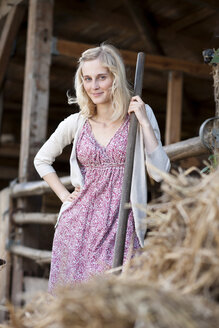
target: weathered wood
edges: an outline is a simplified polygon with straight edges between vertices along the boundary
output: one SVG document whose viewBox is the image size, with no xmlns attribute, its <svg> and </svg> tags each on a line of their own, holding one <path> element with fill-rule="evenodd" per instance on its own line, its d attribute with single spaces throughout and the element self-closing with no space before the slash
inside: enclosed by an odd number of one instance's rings
<svg viewBox="0 0 219 328">
<path fill-rule="evenodd" d="M 206 78 L 210 79 L 211 77 L 210 75 L 211 71 L 208 65 L 202 64 L 197 63 L 179 59 L 176 59 L 164 56 L 155 55 L 147 54 L 147 60 L 145 63 L 145 68 L 150 68 L 158 70 L 167 71 L 180 71 L 190 75 L 193 75 L 202 78 Z M 53 39 L 53 52 L 65 56 L 79 58 L 82 52 L 89 48 L 95 45 L 58 39 Z M 120 50 L 121 53 L 126 64 L 131 66 L 135 66 L 136 56 L 136 52 L 132 51 L 124 50 Z"/>
<path fill-rule="evenodd" d="M 2 91 L 0 87 L 0 136 L 2 136 L 2 132 L 1 134 L 2 130 L 2 125 L 3 111 L 3 89 Z"/>
<path fill-rule="evenodd" d="M 183 81 L 183 77 L 181 72 L 180 72 L 173 71 L 169 72 L 168 84 L 167 103 L 166 125 L 165 132 L 165 145 L 175 143 L 180 141 L 181 135 L 181 126 L 182 104 L 182 99 Z"/>
<path fill-rule="evenodd" d="M 21 305 L 19 297 L 20 293 L 21 295 L 23 284 L 23 259 L 19 257 L 15 256 L 12 256 L 12 273 L 11 292 L 11 300 L 14 305 L 19 306 Z M 15 227 L 14 232 L 15 236 L 13 241 L 18 244 L 22 244 L 23 240 L 23 231 L 20 227 Z"/>
<path fill-rule="evenodd" d="M 47 192 L 51 192 L 51 189 L 48 184 L 44 181 L 33 181 L 35 182 L 20 183 L 13 186 L 11 186 L 11 195 L 16 198 L 19 197 L 35 195 L 41 195 Z M 69 175 L 68 177 L 64 177 L 60 178 L 61 182 L 68 188 L 72 188 L 72 186 Z"/>
<path fill-rule="evenodd" d="M 29 4 L 28 23 L 27 48 L 26 53 L 25 76 L 22 115 L 22 125 L 21 146 L 19 168 L 19 181 L 24 182 L 30 180 L 34 180 L 37 174 L 33 166 L 33 159 L 37 151 L 46 139 L 49 95 L 49 75 L 51 59 L 50 51 L 51 47 L 52 24 L 53 18 L 53 0 L 43 1 L 45 0 L 30 0 Z"/>
<path fill-rule="evenodd" d="M 41 213 L 25 213 L 21 212 L 19 213 L 15 213 L 13 216 L 13 222 L 19 225 L 32 224 L 52 224 L 52 225 L 56 223 L 58 215 L 58 212 L 57 214 Z"/>
<path fill-rule="evenodd" d="M 163 29 L 165 32 L 172 31 L 170 32 L 174 31 L 176 32 L 186 28 L 201 21 L 214 14 L 215 14 L 216 11 L 213 9 L 206 6 L 195 12 L 190 13 L 186 16 L 169 25 L 168 27 Z"/>
<path fill-rule="evenodd" d="M 5 75 L 7 69 L 11 51 L 12 51 L 13 45 L 14 40 L 16 36 L 23 18 L 26 8 L 24 5 L 20 5 L 13 7 L 13 8 L 8 15 L 1 35 L 0 42 L 0 90 L 5 77 Z"/>
<path fill-rule="evenodd" d="M 123 0 L 123 2 L 128 10 L 139 32 L 139 34 L 146 47 L 147 52 L 154 54 L 158 54 L 163 55 L 164 53 L 162 48 L 156 36 L 156 33 L 151 24 L 148 20 L 146 16 L 145 17 L 144 12 L 141 7 L 140 9 L 140 4 L 139 2 L 137 6 L 135 1 L 129 0 Z"/>
<path fill-rule="evenodd" d="M 0 5 L 0 19 L 1 19 L 5 16 L 18 5 L 21 3 L 25 3 L 27 1 L 25 0 L 1 0 Z"/>
<path fill-rule="evenodd" d="M 179 160 L 190 157 L 197 156 L 204 154 L 208 154 L 209 153 L 207 149 L 202 143 L 199 137 L 195 137 L 177 143 L 165 146 L 164 145 L 164 149 L 169 157 L 171 161 Z"/>
<path fill-rule="evenodd" d="M 7 242 L 8 244 L 9 236 L 10 223 L 9 216 L 9 204 L 10 192 L 9 188 L 5 188 L 7 189 L 3 189 L 0 193 L 0 258 L 5 260 L 6 264 L 4 268 L 0 271 L 0 305 L 4 305 L 6 301 L 9 297 L 9 289 L 10 269 L 11 264 L 10 261 L 10 254 L 6 247 Z M 5 313 L 4 311 L 0 311 L 0 322 L 4 319 Z"/>
<path fill-rule="evenodd" d="M 29 0 L 27 41 L 23 99 L 22 113 L 21 142 L 19 168 L 19 181 L 23 182 L 40 179 L 33 165 L 33 159 L 37 151 L 46 139 L 47 129 L 48 106 L 49 96 L 49 75 L 51 59 L 51 41 L 53 21 L 53 0 Z M 23 272 L 26 262 L 14 252 L 12 284 L 12 303 L 19 305 L 20 299 L 16 296 L 22 293 Z M 33 247 L 37 248 L 39 244 L 39 229 L 34 231 L 31 226 L 25 229 L 25 235 L 20 227 L 15 229 L 15 241 L 20 239 L 20 244 L 26 242 Z M 37 200 L 29 203 L 19 200 L 17 207 L 22 207 L 29 208 L 33 206 L 39 207 Z"/>
<path fill-rule="evenodd" d="M 37 262 L 38 263 L 50 263 L 51 261 L 51 251 L 40 250 L 20 245 L 12 245 L 10 248 L 10 252 L 15 255 L 33 260 Z"/>
</svg>

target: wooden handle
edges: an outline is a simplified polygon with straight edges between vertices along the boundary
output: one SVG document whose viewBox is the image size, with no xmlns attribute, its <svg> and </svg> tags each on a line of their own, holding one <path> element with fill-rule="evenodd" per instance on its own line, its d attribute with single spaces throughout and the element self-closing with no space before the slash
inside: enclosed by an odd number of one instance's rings
<svg viewBox="0 0 219 328">
<path fill-rule="evenodd" d="M 131 210 L 125 208 L 125 204 L 130 202 L 130 193 L 131 187 L 133 166 L 135 145 L 136 136 L 137 128 L 137 120 L 136 116 L 133 112 L 131 115 L 130 122 L 128 138 L 127 147 L 126 157 L 122 190 L 119 213 L 118 226 L 116 237 L 113 264 L 113 268 L 123 265 L 123 261 L 125 244 L 127 225 L 129 212 Z M 145 54 L 141 52 L 138 53 L 136 66 L 134 88 L 134 95 L 139 95 L 141 97 L 142 91 L 144 68 Z"/>
</svg>

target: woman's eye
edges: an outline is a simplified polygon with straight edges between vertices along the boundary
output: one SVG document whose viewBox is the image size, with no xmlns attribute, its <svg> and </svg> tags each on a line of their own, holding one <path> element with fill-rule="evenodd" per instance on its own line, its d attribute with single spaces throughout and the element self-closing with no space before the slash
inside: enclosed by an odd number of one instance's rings
<svg viewBox="0 0 219 328">
<path fill-rule="evenodd" d="M 91 78 L 90 77 L 86 77 L 85 76 L 84 81 L 91 81 Z"/>
<path fill-rule="evenodd" d="M 105 80 L 107 78 L 105 77 L 107 76 L 104 75 L 100 76 L 101 81 L 102 80 Z"/>
</svg>

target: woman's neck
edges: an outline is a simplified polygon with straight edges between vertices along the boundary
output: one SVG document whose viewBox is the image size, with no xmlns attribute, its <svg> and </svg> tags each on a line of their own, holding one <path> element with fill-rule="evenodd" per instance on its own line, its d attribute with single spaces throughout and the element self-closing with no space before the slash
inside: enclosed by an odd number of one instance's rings
<svg viewBox="0 0 219 328">
<path fill-rule="evenodd" d="M 94 115 L 94 118 L 99 121 L 102 122 L 111 121 L 112 113 L 113 115 L 113 110 L 112 106 L 107 104 L 108 105 L 104 104 L 99 104 L 101 105 L 97 105 L 96 111 L 96 115 Z"/>
</svg>

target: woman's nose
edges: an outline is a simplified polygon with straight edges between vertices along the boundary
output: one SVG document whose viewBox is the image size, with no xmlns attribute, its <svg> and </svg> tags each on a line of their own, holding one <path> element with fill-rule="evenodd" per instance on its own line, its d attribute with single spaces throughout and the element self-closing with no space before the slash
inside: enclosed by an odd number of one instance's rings
<svg viewBox="0 0 219 328">
<path fill-rule="evenodd" d="M 98 89 L 99 88 L 99 84 L 97 80 L 94 79 L 92 82 L 92 88 L 94 89 Z"/>
</svg>

